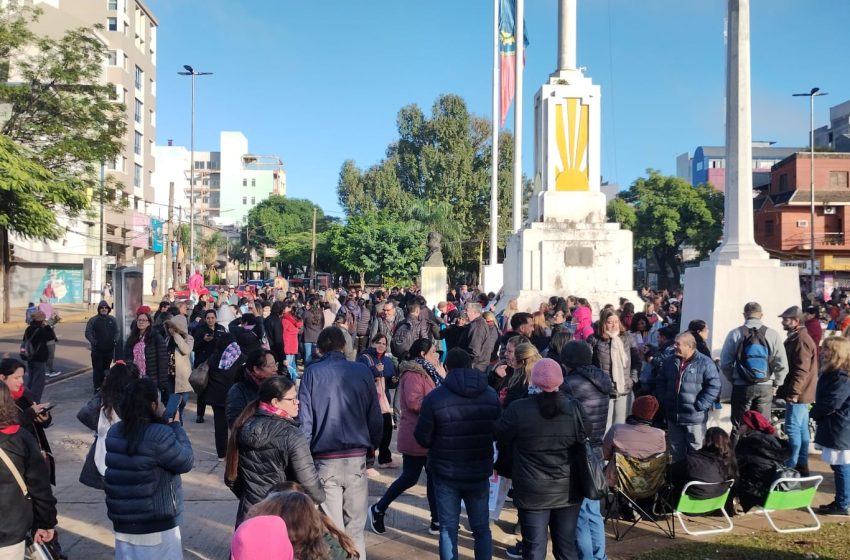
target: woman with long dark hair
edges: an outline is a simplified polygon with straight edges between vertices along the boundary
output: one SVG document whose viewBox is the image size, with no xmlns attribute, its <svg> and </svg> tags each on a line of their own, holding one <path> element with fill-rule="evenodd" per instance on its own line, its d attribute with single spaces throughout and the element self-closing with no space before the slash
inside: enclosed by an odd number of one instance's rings
<svg viewBox="0 0 850 560">
<path fill-rule="evenodd" d="M 293 478 L 304 486 L 316 504 L 321 504 L 325 498 L 310 452 L 308 444 L 295 421 L 299 411 L 297 392 L 294 382 L 286 376 L 274 376 L 263 381 L 259 388 L 257 400 L 252 401 L 234 422 L 229 437 L 225 470 L 225 482 L 239 499 L 236 524 L 241 523 L 248 509 L 266 496 L 274 485 Z"/>
<path fill-rule="evenodd" d="M 325 317 L 321 306 L 318 300 L 315 296 L 311 296 L 308 300 L 305 306 L 305 312 L 303 316 L 304 366 L 306 367 L 314 358 L 314 350 L 319 334 L 325 326 Z"/>
<path fill-rule="evenodd" d="M 154 328 L 149 306 L 140 306 L 136 313 L 136 318 L 131 327 L 130 335 L 126 342 L 124 352 L 124 361 L 135 364 L 139 371 L 141 377 L 146 377 L 151 379 L 159 390 L 162 402 L 166 402 L 171 393 L 169 378 L 168 353 L 164 337 Z"/>
<path fill-rule="evenodd" d="M 576 528 L 582 497 L 571 491 L 571 466 L 573 462 L 575 445 L 587 437 L 590 423 L 580 404 L 559 390 L 563 380 L 561 366 L 553 360 L 545 358 L 538 361 L 532 369 L 531 382 L 542 391 L 528 398 L 516 400 L 508 406 L 495 425 L 495 437 L 500 446 L 512 449 L 513 499 L 518 511 L 522 535 L 523 558 L 527 560 L 545 560 L 550 531 L 555 558 L 578 558 L 576 539 Z M 580 416 L 583 427 L 576 421 Z"/>
<path fill-rule="evenodd" d="M 389 447 L 391 442 L 393 429 L 393 408 L 390 402 L 389 389 L 388 383 L 392 383 L 393 377 L 397 382 L 395 365 L 388 351 L 389 342 L 386 335 L 379 333 L 372 338 L 370 347 L 357 359 L 369 367 L 374 377 L 380 406 L 384 424 L 382 439 L 378 450 L 378 468 L 396 468 L 400 466 L 398 462 L 394 461 Z M 370 460 L 374 463 L 374 450 L 371 450 L 367 456 L 367 467 L 371 469 Z"/>
<path fill-rule="evenodd" d="M 708 337 L 710 333 L 707 323 L 700 319 L 691 320 L 688 326 L 688 331 L 693 335 L 696 342 L 696 350 L 710 358 L 711 358 L 711 352 L 707 345 Z"/>
<path fill-rule="evenodd" d="M 105 485 L 107 510 L 115 531 L 115 560 L 140 557 L 164 560 L 183 559 L 179 524 L 183 508 L 182 485 L 180 475 L 189 472 L 193 465 L 193 451 L 189 440 L 179 421 L 179 411 L 173 419 L 163 419 L 164 406 L 161 401 L 158 388 L 151 379 L 146 378 L 133 381 L 128 385 L 120 407 L 122 420 L 108 430 L 106 441 L 106 464 Z"/>
<path fill-rule="evenodd" d="M 261 349 L 248 354 L 245 361 L 245 366 L 236 374 L 235 381 L 227 392 L 226 403 L 226 416 L 228 425 L 232 426 L 237 418 L 251 402 L 258 398 L 259 388 L 263 381 L 277 375 L 278 364 L 273 353 L 269 350 Z"/>
<path fill-rule="evenodd" d="M 693 481 L 716 483 L 738 478 L 738 467 L 734 451 L 731 445 L 729 434 L 719 427 L 711 427 L 706 432 L 703 444 L 699 450 L 689 453 L 684 461 L 679 462 L 673 466 L 673 475 L 674 485 L 679 493 L 688 482 Z M 688 490 L 688 495 L 697 499 L 704 499 L 716 497 L 722 494 L 726 489 L 719 486 L 710 487 L 697 485 Z"/>
</svg>

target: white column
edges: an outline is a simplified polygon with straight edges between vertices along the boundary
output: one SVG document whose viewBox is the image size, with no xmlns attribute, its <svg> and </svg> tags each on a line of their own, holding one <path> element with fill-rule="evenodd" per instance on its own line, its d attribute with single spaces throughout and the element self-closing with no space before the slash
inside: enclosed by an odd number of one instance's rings
<svg viewBox="0 0 850 560">
<path fill-rule="evenodd" d="M 516 49 L 515 72 L 514 136 L 515 144 L 514 154 L 512 231 L 516 234 L 522 227 L 522 119 L 524 39 L 524 0 L 516 0 L 516 8 L 515 15 L 516 19 L 515 28 Z"/>
<path fill-rule="evenodd" d="M 499 157 L 498 144 L 500 128 L 499 123 L 500 101 L 499 92 L 500 84 L 499 63 L 500 59 L 499 46 L 499 14 L 500 0 L 493 0 L 494 13 L 493 26 L 493 63 L 492 86 L 492 133 L 491 180 L 490 237 L 489 262 L 491 266 L 497 264 L 498 258 L 497 254 L 498 234 L 498 169 Z"/>
<path fill-rule="evenodd" d="M 576 29 L 577 11 L 577 0 L 559 0 L 558 57 L 558 71 L 571 70 L 576 69 L 577 43 L 577 33 Z"/>
</svg>

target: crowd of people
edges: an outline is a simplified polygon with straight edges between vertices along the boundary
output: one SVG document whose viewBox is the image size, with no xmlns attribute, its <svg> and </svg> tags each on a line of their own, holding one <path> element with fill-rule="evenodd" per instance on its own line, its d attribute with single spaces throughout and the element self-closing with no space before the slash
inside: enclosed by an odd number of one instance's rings
<svg viewBox="0 0 850 560">
<path fill-rule="evenodd" d="M 239 500 L 234 512 L 233 558 L 270 558 L 366 558 L 365 528 L 385 534 L 387 509 L 426 472 L 429 533 L 438 535 L 440 558 L 457 559 L 461 503 L 466 510 L 477 560 L 494 555 L 490 527 L 508 496 L 518 511 L 520 541 L 506 550 L 511 558 L 543 559 L 550 541 L 556 558 L 606 559 L 602 500 L 585 497 L 574 480 L 578 449 L 587 439 L 596 458 L 609 461 L 605 476 L 616 487 L 616 455 L 644 459 L 668 453 L 673 464 L 670 482 L 680 491 L 689 480 L 717 483 L 735 480 L 726 509 L 732 514 L 763 504 L 771 483 L 780 477 L 809 475 L 810 417 L 818 425 L 813 439 L 835 474 L 835 501 L 819 509 L 822 514 L 847 516 L 850 505 L 850 343 L 845 336 L 822 337 L 819 308 L 792 306 L 781 315 L 785 337 L 764 325 L 761 305 L 750 301 L 742 311 L 742 324 L 725 335 L 717 361 L 708 348 L 709 325 L 699 319 L 681 326 L 682 293 L 641 291 L 641 302 L 622 300 L 595 310 L 583 297 L 551 298 L 532 311 L 464 286 L 449 291 L 444 301 L 428 302 L 414 290 L 311 290 L 268 287 L 249 297 L 199 291 L 197 301 L 176 299 L 172 290 L 156 311 L 140 306 L 127 341 L 121 346 L 108 301 L 103 301 L 85 329 L 92 352 L 94 396 L 77 417 L 96 435 L 79 480 L 103 491 L 116 539 L 116 558 L 181 558 L 182 475 L 193 468 L 193 448 L 182 426 L 187 401 L 196 392 L 196 423 L 212 408 L 216 453 L 224 465 L 224 482 Z M 32 517 L 0 538 L 0 559 L 8 547 L 19 547 L 31 528 L 36 541 L 55 541 L 56 503 L 50 491 L 53 470 L 49 447 L 44 431 L 50 424 L 49 403 L 41 403 L 38 362 L 5 359 L 0 368 L 0 444 L 31 485 Z M 710 413 L 719 407 L 722 377 L 731 385 L 731 433 L 709 424 Z M 401 470 L 377 502 L 369 504 L 368 479 L 382 469 Z M 2 473 L 0 493 L 14 494 L 13 478 Z M 781 398 L 784 421 L 774 419 Z M 633 515 L 626 504 L 616 515 Z"/>
</svg>

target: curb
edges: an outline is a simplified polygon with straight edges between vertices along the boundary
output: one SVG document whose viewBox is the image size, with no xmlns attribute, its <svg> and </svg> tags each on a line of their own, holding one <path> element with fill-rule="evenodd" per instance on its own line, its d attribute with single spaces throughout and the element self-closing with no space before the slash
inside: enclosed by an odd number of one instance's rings
<svg viewBox="0 0 850 560">
<path fill-rule="evenodd" d="M 27 325 L 25 321 L 14 321 L 7 323 L 0 323 L 0 334 L 6 334 L 10 332 L 22 332 L 26 329 Z M 73 313 L 62 316 L 62 323 L 75 323 L 87 321 L 91 315 L 83 312 Z"/>
<path fill-rule="evenodd" d="M 89 365 L 63 374 L 46 380 L 46 385 L 50 385 L 75 378 L 81 375 L 92 371 L 92 369 Z"/>
</svg>

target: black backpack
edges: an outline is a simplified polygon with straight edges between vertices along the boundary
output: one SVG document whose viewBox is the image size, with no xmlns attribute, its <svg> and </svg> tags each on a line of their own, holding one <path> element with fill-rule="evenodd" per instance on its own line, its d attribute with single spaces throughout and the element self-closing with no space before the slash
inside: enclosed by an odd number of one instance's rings
<svg viewBox="0 0 850 560">
<path fill-rule="evenodd" d="M 391 346 L 391 352 L 398 360 L 405 360 L 410 349 L 415 340 L 416 335 L 413 331 L 411 323 L 405 318 L 397 327 L 392 335 Z"/>
<path fill-rule="evenodd" d="M 769 380 L 771 374 L 769 361 L 770 349 L 766 339 L 767 327 L 751 328 L 742 325 L 741 329 L 742 337 L 739 347 L 739 352 L 736 364 L 737 371 L 744 380 L 751 384 L 761 383 Z"/>
</svg>

